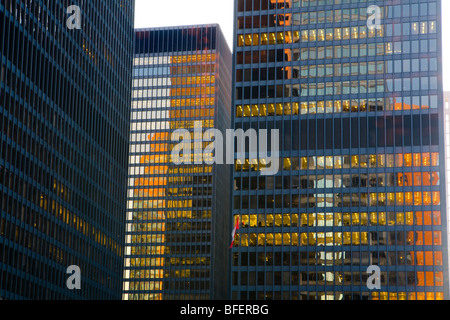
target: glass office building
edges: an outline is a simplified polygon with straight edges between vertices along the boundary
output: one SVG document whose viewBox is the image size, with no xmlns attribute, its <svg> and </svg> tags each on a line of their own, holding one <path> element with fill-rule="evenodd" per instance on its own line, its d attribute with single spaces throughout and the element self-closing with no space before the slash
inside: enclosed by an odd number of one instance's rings
<svg viewBox="0 0 450 320">
<path fill-rule="evenodd" d="M 255 159 L 241 163 L 237 160 L 234 168 L 233 221 L 239 216 L 240 226 L 232 252 L 230 297 L 234 299 L 282 299 L 317 300 L 335 299 L 408 300 L 440 300 L 448 297 L 447 220 L 446 212 L 444 132 L 441 57 L 441 1 L 287 0 L 235 0 L 235 53 L 233 63 L 233 120 L 235 128 L 275 128 L 280 130 L 280 172 L 274 176 L 260 175 L 261 162 Z M 380 268 L 379 278 L 381 287 L 370 290 L 366 283 L 373 272 L 366 272 L 373 264 Z"/>
<path fill-rule="evenodd" d="M 445 90 L 444 95 L 444 130 L 445 138 L 444 136 L 445 146 L 445 167 L 450 169 L 450 92 Z M 447 236 L 449 236 L 449 230 L 450 222 L 449 218 L 450 206 L 449 208 L 450 202 L 450 184 L 449 186 L 450 176 L 449 178 L 450 173 L 447 169 L 445 174 L 446 180 L 446 202 L 447 224 Z M 450 236 L 447 239 L 448 244 L 450 245 Z M 449 258 L 449 266 L 450 264 L 450 256 Z"/>
<path fill-rule="evenodd" d="M 123 300 L 179 300 L 224 299 L 227 295 L 227 276 L 229 248 L 230 194 L 229 186 L 231 167 L 210 162 L 212 154 L 203 151 L 209 143 L 210 138 L 204 130 L 215 128 L 222 132 L 231 127 L 231 53 L 218 24 L 136 30 L 135 50 L 133 76 L 133 92 L 131 120 L 125 263 Z M 193 144 L 184 141 L 186 147 L 192 147 L 191 160 L 180 164 L 173 160 L 172 154 L 179 141 L 171 136 L 177 129 L 185 129 Z M 200 135 L 195 132 L 201 125 Z"/>
<path fill-rule="evenodd" d="M 132 71 L 134 1 L 75 1 L 7 0 L 0 3 L 0 193 L 0 298 L 8 299 L 120 299 L 122 287 L 126 193 L 127 163 Z M 70 265 L 79 266 L 81 273 L 81 289 L 70 290 L 66 282 L 72 274 L 65 273 Z M 79 11 L 68 6 L 79 3 Z"/>
</svg>

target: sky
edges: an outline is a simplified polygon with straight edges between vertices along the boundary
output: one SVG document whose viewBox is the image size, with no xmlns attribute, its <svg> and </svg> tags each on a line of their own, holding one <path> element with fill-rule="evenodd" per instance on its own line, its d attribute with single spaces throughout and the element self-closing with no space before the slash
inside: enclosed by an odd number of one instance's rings
<svg viewBox="0 0 450 320">
<path fill-rule="evenodd" d="M 233 25 L 233 6 L 234 0 L 172 0 L 168 1 L 154 0 L 136 0 L 136 5 L 135 28 L 190 25 L 218 23 L 220 26 L 231 49 L 232 49 Z M 446 41 L 445 36 L 450 34 L 450 19 L 444 19 L 443 20 L 443 56 L 448 58 L 443 60 L 444 91 L 450 91 L 450 41 Z M 449 12 L 450 8 L 450 0 L 442 0 L 443 6 L 442 12 Z"/>
</svg>

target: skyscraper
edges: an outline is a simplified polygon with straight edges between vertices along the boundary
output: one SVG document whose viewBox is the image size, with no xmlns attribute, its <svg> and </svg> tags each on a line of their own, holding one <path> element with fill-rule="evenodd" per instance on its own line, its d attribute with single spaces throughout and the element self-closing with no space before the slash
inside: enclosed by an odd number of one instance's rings
<svg viewBox="0 0 450 320">
<path fill-rule="evenodd" d="M 7 1 L 0 3 L 0 59 L 1 63 L 0 86 L 0 204 L 0 298 L 5 299 L 121 299 L 123 269 L 123 245 L 125 222 L 127 163 L 132 71 L 134 1 L 74 1 L 73 6 L 67 1 Z M 77 274 L 81 280 L 78 288 Z"/>
<path fill-rule="evenodd" d="M 136 30 L 130 145 L 124 289 L 123 300 L 224 299 L 227 295 L 227 276 L 229 249 L 229 197 L 230 167 L 210 162 L 212 155 L 202 150 L 209 144 L 207 134 L 200 131 L 200 136 L 195 132 L 200 126 L 205 130 L 215 128 L 223 132 L 231 127 L 231 53 L 218 25 L 200 25 Z M 188 158 L 192 160 L 178 165 L 172 154 L 179 143 L 172 136 L 177 129 L 187 130 L 187 135 L 193 139 L 192 144 L 185 141 L 186 147 L 192 146 L 193 151 Z"/>
<path fill-rule="evenodd" d="M 237 162 L 234 169 L 233 218 L 241 223 L 232 252 L 230 296 L 235 299 L 316 299 L 431 300 L 448 298 L 447 220 L 445 200 L 445 167 L 441 48 L 441 1 L 289 0 L 235 0 L 233 121 L 235 128 L 275 128 L 281 131 L 281 171 L 275 176 L 260 176 L 258 161 Z M 380 289 L 375 286 L 369 266 L 379 266 Z"/>
</svg>

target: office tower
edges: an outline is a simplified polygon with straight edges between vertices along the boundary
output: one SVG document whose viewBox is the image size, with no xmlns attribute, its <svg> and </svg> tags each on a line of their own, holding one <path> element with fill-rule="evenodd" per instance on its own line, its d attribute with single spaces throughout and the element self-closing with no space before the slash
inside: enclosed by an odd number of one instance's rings
<svg viewBox="0 0 450 320">
<path fill-rule="evenodd" d="M 431 300 L 448 298 L 448 275 L 445 191 L 445 168 L 441 46 L 441 1 L 271 0 L 235 0 L 235 29 L 233 122 L 235 127 L 275 128 L 280 130 L 280 172 L 274 176 L 259 175 L 259 161 L 236 162 L 234 173 L 233 218 L 239 217 L 241 223 L 232 252 L 230 296 L 234 299 L 313 299 Z M 380 289 L 377 284 L 368 268 L 373 265 L 379 267 Z"/>
<path fill-rule="evenodd" d="M 126 195 L 127 160 L 132 73 L 134 1 L 74 1 L 75 8 L 67 1 L 7 1 L 0 3 L 0 57 L 1 61 L 0 88 L 0 193 L 1 212 L 0 231 L 0 298 L 8 299 L 121 299 Z M 76 279 L 78 274 L 81 278 L 80 284 Z"/>
<path fill-rule="evenodd" d="M 214 163 L 210 164 L 211 154 L 207 153 L 202 157 L 202 151 L 209 143 L 210 137 L 205 130 L 213 128 L 224 132 L 231 127 L 231 54 L 218 25 L 191 26 L 138 29 L 135 33 L 135 55 L 134 60 L 130 150 L 124 283 L 123 300 L 143 300 L 224 299 L 227 295 L 227 275 L 230 238 L 229 234 L 230 166 Z M 179 129 L 186 130 L 192 142 L 191 160 L 179 164 L 172 156 L 180 140 L 171 136 Z M 194 132 L 202 126 L 204 132 L 204 139 Z M 191 144 L 184 140 L 187 147 Z"/>
</svg>

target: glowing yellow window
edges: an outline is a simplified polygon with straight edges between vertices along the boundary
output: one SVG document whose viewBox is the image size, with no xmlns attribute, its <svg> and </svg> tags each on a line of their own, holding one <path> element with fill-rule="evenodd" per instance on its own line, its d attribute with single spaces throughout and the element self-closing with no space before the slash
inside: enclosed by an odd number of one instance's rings
<svg viewBox="0 0 450 320">
<path fill-rule="evenodd" d="M 344 28 L 342 28 L 343 39 L 345 40 L 350 39 L 350 28 L 346 27 Z"/>
<path fill-rule="evenodd" d="M 293 214 L 292 217 L 292 226 L 298 226 L 298 214 Z"/>
<path fill-rule="evenodd" d="M 283 214 L 283 226 L 288 227 L 291 225 L 291 215 L 289 214 Z"/>
<path fill-rule="evenodd" d="M 381 292 L 380 295 L 380 300 L 387 300 L 389 299 L 388 292 Z"/>
<path fill-rule="evenodd" d="M 282 225 L 282 215 L 280 214 L 276 214 L 275 217 L 275 226 L 277 227 L 281 227 Z"/>
<path fill-rule="evenodd" d="M 352 39 L 358 39 L 359 33 L 359 28 L 357 27 L 352 27 L 351 30 L 351 35 Z"/>
<path fill-rule="evenodd" d="M 255 233 L 251 233 L 249 236 L 249 246 L 253 246 L 252 247 L 256 246 L 257 242 L 257 235 Z"/>
<path fill-rule="evenodd" d="M 236 117 L 242 117 L 243 115 L 243 110 L 241 105 L 238 105 L 236 108 Z"/>
<path fill-rule="evenodd" d="M 399 211 L 396 215 L 396 224 L 399 225 L 404 225 L 404 213 L 400 212 Z"/>
<path fill-rule="evenodd" d="M 308 237 L 307 233 L 301 233 L 301 245 L 303 246 L 307 246 L 308 244 Z"/>
<path fill-rule="evenodd" d="M 259 109 L 260 114 L 258 115 L 263 116 L 267 116 L 267 108 L 265 104 L 262 104 Z"/>
<path fill-rule="evenodd" d="M 284 33 L 282 32 L 278 32 L 277 35 L 277 43 L 279 44 L 283 44 L 284 42 Z"/>
<path fill-rule="evenodd" d="M 252 105 L 251 114 L 252 117 L 257 117 L 259 114 L 258 105 Z"/>
<path fill-rule="evenodd" d="M 279 116 L 283 115 L 283 104 L 279 103 L 277 103 L 276 106 L 276 112 L 277 116 Z"/>
<path fill-rule="evenodd" d="M 363 226 L 367 226 L 368 224 L 368 213 L 366 212 L 362 212 L 361 215 L 361 225 Z"/>
<path fill-rule="evenodd" d="M 436 33 L 436 22 L 434 21 L 430 21 L 429 24 L 429 33 Z"/>
<path fill-rule="evenodd" d="M 241 47 L 244 45 L 244 37 L 243 35 L 239 35 L 238 40 L 238 46 Z"/>
<path fill-rule="evenodd" d="M 308 236 L 309 240 L 308 244 L 312 246 L 316 245 L 316 233 L 309 233 Z"/>
<path fill-rule="evenodd" d="M 284 115 L 291 115 L 291 107 L 290 103 L 285 103 L 284 106 Z"/>
<path fill-rule="evenodd" d="M 303 114 L 307 114 L 308 112 L 308 104 L 305 102 L 301 102 L 300 107 L 300 113 Z"/>
<path fill-rule="evenodd" d="M 335 113 L 339 113 L 342 112 L 342 105 L 341 101 L 335 101 L 334 104 L 334 111 Z"/>
<path fill-rule="evenodd" d="M 272 32 L 273 33 L 269 33 L 269 45 L 273 45 L 276 44 L 276 34 Z"/>
<path fill-rule="evenodd" d="M 409 206 L 412 206 L 413 204 L 413 193 L 411 192 L 405 192 L 404 198 L 405 204 L 405 205 Z"/>
<path fill-rule="evenodd" d="M 301 170 L 304 170 L 308 169 L 308 158 L 306 157 L 301 157 Z"/>
<path fill-rule="evenodd" d="M 316 114 L 316 102 L 310 102 L 309 105 L 309 113 L 312 114 Z"/>
<path fill-rule="evenodd" d="M 368 232 L 362 232 L 361 235 L 361 244 L 364 245 L 368 245 Z"/>
<path fill-rule="evenodd" d="M 249 216 L 247 215 L 242 215 L 241 220 L 241 226 L 245 228 L 246 227 L 248 227 L 249 223 Z"/>
<path fill-rule="evenodd" d="M 351 165 L 352 163 L 352 168 L 359 168 L 359 156 L 356 155 L 351 157 L 352 161 Z"/>
<path fill-rule="evenodd" d="M 346 245 L 350 245 L 351 243 L 351 232 L 344 232 L 343 235 L 343 244 Z"/>
<path fill-rule="evenodd" d="M 270 116 L 274 116 L 275 114 L 275 104 L 269 104 L 268 107 L 268 115 Z"/>
<path fill-rule="evenodd" d="M 299 242 L 298 244 L 298 233 L 292 233 L 291 245 L 294 246 L 298 246 Z"/>
<path fill-rule="evenodd" d="M 296 102 L 294 104 L 293 102 L 292 109 L 292 114 L 294 115 L 298 115 L 299 113 L 299 104 L 300 103 Z"/>
<path fill-rule="evenodd" d="M 290 233 L 283 233 L 283 245 L 291 245 L 291 237 Z"/>
<path fill-rule="evenodd" d="M 341 29 L 339 28 L 335 28 L 334 31 L 334 40 L 341 40 L 342 38 Z"/>
<path fill-rule="evenodd" d="M 268 233 L 267 235 L 266 233 L 266 245 L 269 246 L 273 246 L 274 241 L 273 237 L 274 238 L 272 233 Z"/>
<path fill-rule="evenodd" d="M 387 220 L 386 215 L 386 213 L 384 212 L 379 212 L 378 215 L 379 220 L 378 221 L 379 225 L 384 225 L 382 226 L 386 225 Z"/>
<path fill-rule="evenodd" d="M 251 110 L 250 105 L 245 105 L 244 108 L 244 117 L 250 117 L 251 113 Z"/>
<path fill-rule="evenodd" d="M 258 234 L 258 246 L 264 246 L 265 244 L 265 235 L 263 232 L 262 234 Z"/>
<path fill-rule="evenodd" d="M 343 213 L 343 225 L 346 226 L 350 226 L 351 224 L 351 217 L 350 213 Z"/>
<path fill-rule="evenodd" d="M 380 168 L 384 168 L 385 166 L 385 156 L 384 154 L 382 155 L 378 155 L 377 158 L 377 167 Z"/>
<path fill-rule="evenodd" d="M 396 205 L 398 206 L 402 206 L 404 203 L 404 194 L 401 192 L 397 192 L 396 195 Z"/>
<path fill-rule="evenodd" d="M 248 234 L 240 234 L 241 238 L 240 236 L 240 246 L 244 247 L 248 247 Z"/>
<path fill-rule="evenodd" d="M 312 213 L 308 214 L 308 224 L 309 226 L 313 226 L 316 225 L 316 217 L 315 213 Z"/>
<path fill-rule="evenodd" d="M 251 46 L 252 44 L 252 36 L 251 34 L 247 34 L 245 37 L 245 45 L 247 46 Z"/>
<path fill-rule="evenodd" d="M 360 245 L 360 233 L 358 232 L 353 232 L 352 235 L 352 244 L 356 245 Z"/>
<path fill-rule="evenodd" d="M 268 38 L 267 33 L 262 33 L 261 36 L 261 45 L 267 45 L 268 41 Z"/>
<path fill-rule="evenodd" d="M 257 227 L 257 215 L 250 215 L 250 227 Z"/>
<path fill-rule="evenodd" d="M 253 34 L 253 40 L 252 45 L 259 45 L 259 34 Z"/>
</svg>

